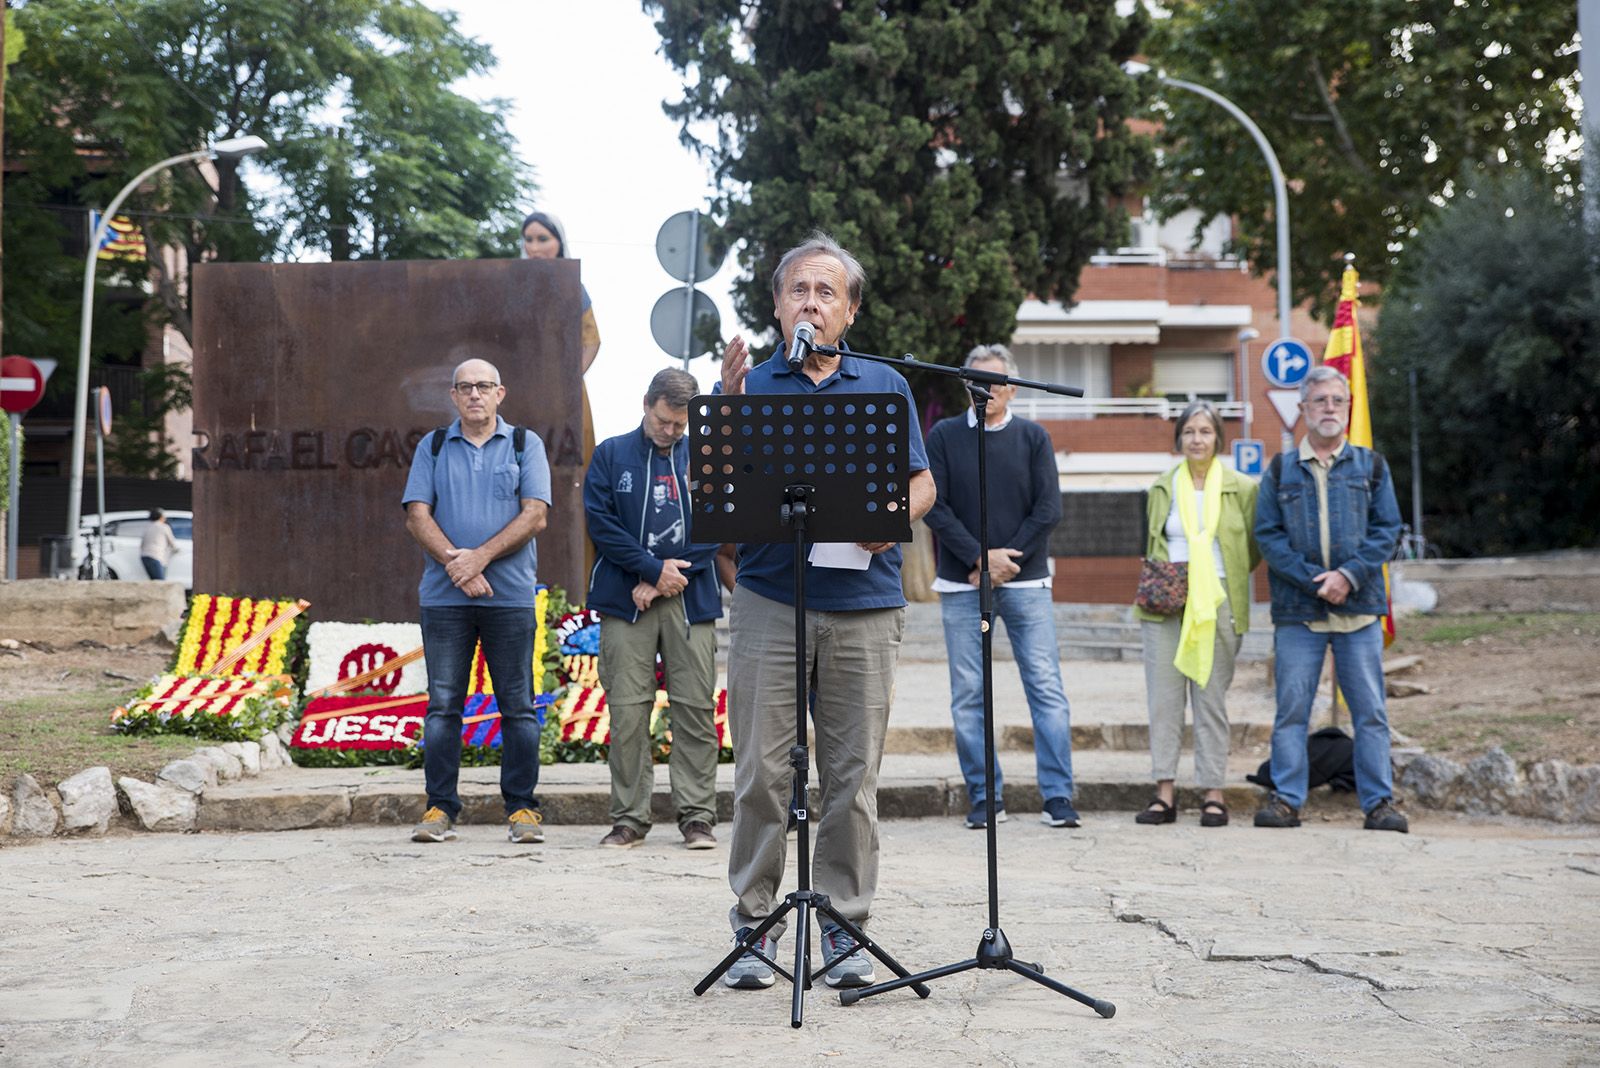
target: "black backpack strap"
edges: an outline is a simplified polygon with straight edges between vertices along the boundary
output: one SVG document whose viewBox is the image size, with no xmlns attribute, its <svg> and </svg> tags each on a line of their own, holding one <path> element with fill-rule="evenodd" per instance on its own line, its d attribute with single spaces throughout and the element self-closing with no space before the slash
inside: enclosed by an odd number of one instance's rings
<svg viewBox="0 0 1600 1068">
<path fill-rule="evenodd" d="M 513 426 L 512 440 L 516 462 L 520 466 L 525 447 L 527 432 L 526 428 L 519 426 Z"/>
<path fill-rule="evenodd" d="M 430 451 L 432 458 L 436 461 L 448 433 L 448 426 L 442 426 L 431 432 Z"/>
</svg>

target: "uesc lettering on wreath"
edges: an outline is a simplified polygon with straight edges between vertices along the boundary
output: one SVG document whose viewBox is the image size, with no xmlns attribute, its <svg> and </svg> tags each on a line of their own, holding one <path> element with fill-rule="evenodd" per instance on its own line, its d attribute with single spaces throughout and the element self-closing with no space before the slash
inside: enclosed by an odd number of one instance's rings
<svg viewBox="0 0 1600 1068">
<path fill-rule="evenodd" d="M 296 430 L 194 431 L 197 442 L 192 451 L 192 466 L 195 471 L 228 469 L 239 470 L 316 470 L 396 468 L 408 469 L 414 449 L 433 427 L 402 431 L 361 426 L 348 432 L 305 429 Z M 557 465 L 579 462 L 576 440 L 570 428 L 558 436 L 553 429 L 540 440 L 561 442 L 558 448 L 547 450 Z"/>
</svg>

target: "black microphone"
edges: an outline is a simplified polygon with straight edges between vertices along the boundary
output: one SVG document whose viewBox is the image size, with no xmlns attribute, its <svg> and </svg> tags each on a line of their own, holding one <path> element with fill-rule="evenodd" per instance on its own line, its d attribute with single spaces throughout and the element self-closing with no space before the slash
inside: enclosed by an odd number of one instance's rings
<svg viewBox="0 0 1600 1068">
<path fill-rule="evenodd" d="M 786 360 L 791 371 L 800 371 L 806 355 L 814 349 L 814 326 L 808 321 L 802 320 L 795 325 L 792 338 L 786 352 Z"/>
</svg>

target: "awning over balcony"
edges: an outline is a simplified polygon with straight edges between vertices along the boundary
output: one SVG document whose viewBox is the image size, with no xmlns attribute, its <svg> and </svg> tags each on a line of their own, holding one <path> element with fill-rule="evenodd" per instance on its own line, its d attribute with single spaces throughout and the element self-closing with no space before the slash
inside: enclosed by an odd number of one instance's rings
<svg viewBox="0 0 1600 1068">
<path fill-rule="evenodd" d="M 1225 327 L 1245 326 L 1251 322 L 1253 310 L 1249 305 L 1175 305 L 1159 300 L 1083 300 L 1068 310 L 1059 304 L 1028 299 L 1019 308 L 1017 330 L 1012 339 L 1018 344 L 1156 344 L 1160 342 L 1162 328 Z"/>
</svg>

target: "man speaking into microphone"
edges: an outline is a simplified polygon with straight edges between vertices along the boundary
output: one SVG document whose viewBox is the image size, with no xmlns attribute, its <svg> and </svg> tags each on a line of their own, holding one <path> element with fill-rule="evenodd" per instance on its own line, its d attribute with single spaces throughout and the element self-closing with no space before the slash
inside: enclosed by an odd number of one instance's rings
<svg viewBox="0 0 1600 1068">
<path fill-rule="evenodd" d="M 786 856 L 787 803 L 791 787 L 788 753 L 794 742 L 795 631 L 793 567 L 806 566 L 806 643 L 821 796 L 815 843 L 813 884 L 844 917 L 865 928 L 878 877 L 877 786 L 906 604 L 900 581 L 901 552 L 898 543 L 864 543 L 827 555 L 828 566 L 796 560 L 793 544 L 741 544 L 730 616 L 728 706 L 735 756 L 735 801 L 728 880 L 737 900 L 729 914 L 737 941 L 769 915 L 779 897 Z M 932 507 L 936 494 L 907 381 L 891 367 L 843 354 L 822 354 L 812 346 L 839 347 L 860 306 L 866 276 L 857 260 L 827 235 L 817 232 L 782 256 L 772 279 L 775 312 L 785 339 L 771 357 L 751 368 L 742 337 L 731 340 L 721 365 L 721 393 L 835 395 L 858 393 L 899 393 L 910 411 L 909 514 L 914 522 Z M 864 986 L 874 981 L 871 957 L 860 950 L 836 964 L 824 977 L 829 986 Z M 728 987 L 751 989 L 773 985 L 771 968 L 747 952 L 724 975 Z M 821 947 L 824 961 L 846 946 L 841 932 L 824 921 Z M 784 930 L 780 922 L 758 946 L 770 959 Z"/>
</svg>

